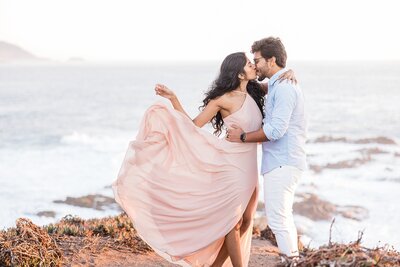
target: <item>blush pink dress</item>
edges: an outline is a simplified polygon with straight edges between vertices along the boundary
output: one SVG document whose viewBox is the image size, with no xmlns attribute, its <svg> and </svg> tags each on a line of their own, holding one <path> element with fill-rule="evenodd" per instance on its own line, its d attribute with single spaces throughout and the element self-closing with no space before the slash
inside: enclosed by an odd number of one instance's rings
<svg viewBox="0 0 400 267">
<path fill-rule="evenodd" d="M 170 262 L 184 266 L 208 266 L 212 264 L 223 244 L 225 235 L 230 232 L 239 221 L 248 205 L 253 192 L 257 192 L 258 182 L 257 157 L 257 143 L 232 143 L 220 138 L 197 126 L 182 113 L 163 103 L 158 103 L 151 106 L 144 115 L 136 140 L 130 142 L 127 152 L 117 179 L 113 184 L 115 199 L 131 219 L 140 237 L 160 255 Z M 262 116 L 257 105 L 251 96 L 247 94 L 241 108 L 224 119 L 225 125 L 239 124 L 247 133 L 261 128 Z M 245 267 L 249 260 L 252 234 L 252 223 L 241 239 L 241 246 Z M 249 207 L 254 217 L 257 200 Z M 229 257 L 223 266 L 232 266 Z"/>
</svg>

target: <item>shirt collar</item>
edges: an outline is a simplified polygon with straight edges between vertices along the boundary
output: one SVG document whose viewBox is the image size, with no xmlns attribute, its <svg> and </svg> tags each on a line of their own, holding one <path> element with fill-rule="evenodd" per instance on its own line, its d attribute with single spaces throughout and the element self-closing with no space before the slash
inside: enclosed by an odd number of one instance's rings
<svg viewBox="0 0 400 267">
<path fill-rule="evenodd" d="M 278 79 L 281 74 L 287 71 L 287 70 L 288 69 L 284 68 L 282 69 L 277 72 L 269 79 L 268 84 L 269 87 L 274 85 L 274 84 Z"/>
</svg>

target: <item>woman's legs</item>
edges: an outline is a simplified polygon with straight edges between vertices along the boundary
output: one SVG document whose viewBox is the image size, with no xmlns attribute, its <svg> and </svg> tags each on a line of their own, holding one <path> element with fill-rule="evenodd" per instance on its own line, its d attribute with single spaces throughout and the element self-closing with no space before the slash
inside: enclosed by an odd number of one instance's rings
<svg viewBox="0 0 400 267">
<path fill-rule="evenodd" d="M 242 267 L 243 265 L 241 252 L 240 241 L 240 229 L 243 219 L 243 217 L 235 226 L 225 237 L 223 245 L 218 254 L 217 257 L 214 262 L 211 266 L 214 267 L 219 267 L 223 265 L 223 264 L 229 255 L 230 256 L 232 264 L 235 267 Z"/>
<path fill-rule="evenodd" d="M 240 240 L 240 228 L 242 220 L 242 218 L 239 223 L 227 234 L 225 238 L 226 248 L 231 260 L 233 266 L 236 267 L 242 267 L 243 265 L 242 255 L 241 251 Z"/>
<path fill-rule="evenodd" d="M 234 247 L 239 247 L 240 257 L 241 259 L 242 257 L 240 249 L 240 238 L 248 229 L 251 223 L 253 210 L 256 204 L 257 197 L 257 193 L 256 189 L 255 189 L 249 202 L 244 213 L 242 218 L 236 226 L 225 237 L 224 243 L 216 259 L 212 265 L 213 267 L 221 266 L 230 255 L 233 266 L 243 266 L 241 265 L 235 265 L 231 255 L 231 251 L 228 251 L 227 245 L 229 241 L 229 246 Z M 240 236 L 237 242 L 236 241 L 237 236 L 232 233 L 237 228 Z M 229 240 L 226 239 L 230 233 Z M 233 249 L 234 251 L 238 249 Z"/>
<path fill-rule="evenodd" d="M 242 236 L 248 229 L 253 219 L 253 212 L 257 204 L 257 189 L 254 190 L 254 191 L 243 215 L 243 221 L 242 225 L 240 229 L 240 236 Z M 251 229 L 250 229 L 251 231 L 253 230 Z"/>
</svg>

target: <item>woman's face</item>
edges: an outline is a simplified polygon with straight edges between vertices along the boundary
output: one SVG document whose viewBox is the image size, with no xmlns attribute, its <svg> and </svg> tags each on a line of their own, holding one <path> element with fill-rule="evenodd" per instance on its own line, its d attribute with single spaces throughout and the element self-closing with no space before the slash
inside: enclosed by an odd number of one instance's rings
<svg viewBox="0 0 400 267">
<path fill-rule="evenodd" d="M 255 65 L 248 59 L 246 57 L 246 64 L 244 68 L 245 79 L 248 80 L 253 80 L 257 78 L 256 69 Z"/>
</svg>

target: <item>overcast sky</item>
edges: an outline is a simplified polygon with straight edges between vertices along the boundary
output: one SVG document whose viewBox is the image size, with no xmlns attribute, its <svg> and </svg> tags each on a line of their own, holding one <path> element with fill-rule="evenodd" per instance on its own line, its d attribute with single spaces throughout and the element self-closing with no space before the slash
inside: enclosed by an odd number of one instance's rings
<svg viewBox="0 0 400 267">
<path fill-rule="evenodd" d="M 249 51 L 253 41 L 268 36 L 277 36 L 282 39 L 288 52 L 289 59 L 296 60 L 400 60 L 400 0 L 277 0 L 273 1 L 217 0 L 68 0 L 0 0 L 0 40 L 17 44 L 37 55 L 65 61 L 70 57 L 82 57 L 88 60 L 99 61 L 118 61 L 221 60 L 229 53 L 239 51 Z"/>
</svg>

